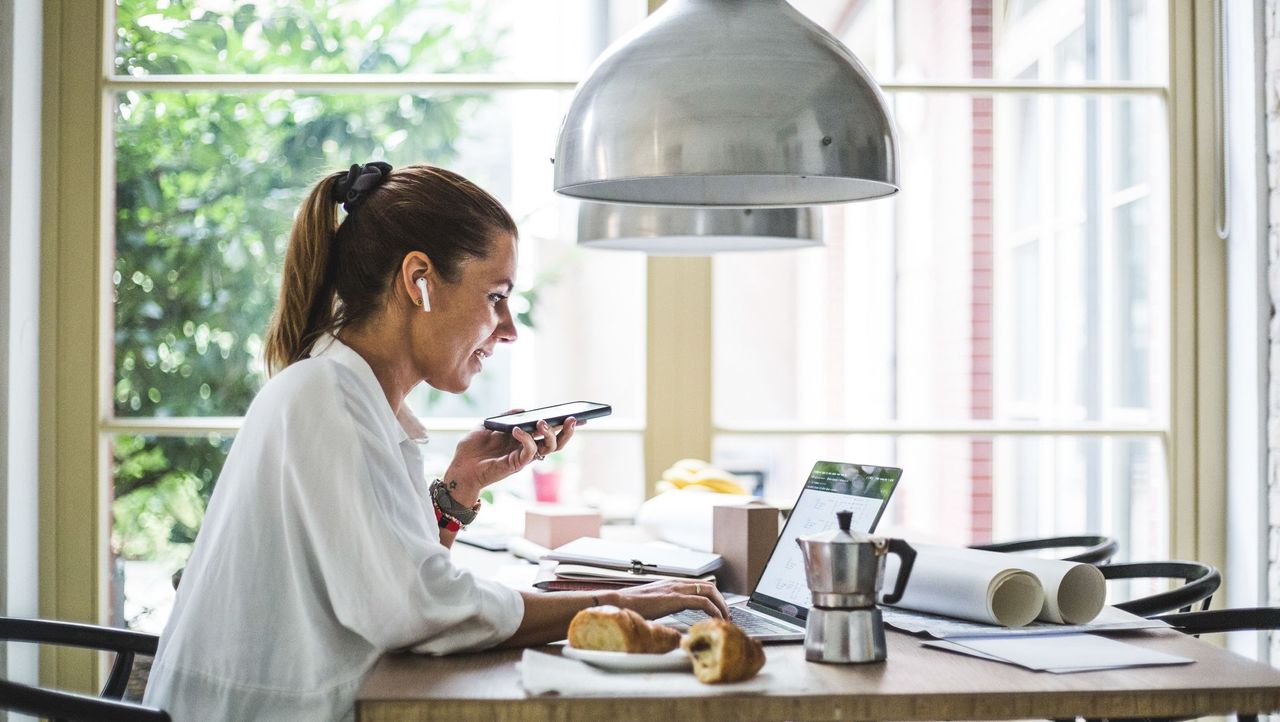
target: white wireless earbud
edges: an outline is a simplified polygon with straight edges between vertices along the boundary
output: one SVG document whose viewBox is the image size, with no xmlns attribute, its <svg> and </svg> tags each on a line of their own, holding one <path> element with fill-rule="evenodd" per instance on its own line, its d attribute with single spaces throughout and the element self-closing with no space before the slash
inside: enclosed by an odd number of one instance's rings
<svg viewBox="0 0 1280 722">
<path fill-rule="evenodd" d="M 428 312 L 431 311 L 426 280 L 424 277 L 420 277 L 416 282 L 417 287 L 421 290 L 421 304 L 424 312 Z"/>
</svg>

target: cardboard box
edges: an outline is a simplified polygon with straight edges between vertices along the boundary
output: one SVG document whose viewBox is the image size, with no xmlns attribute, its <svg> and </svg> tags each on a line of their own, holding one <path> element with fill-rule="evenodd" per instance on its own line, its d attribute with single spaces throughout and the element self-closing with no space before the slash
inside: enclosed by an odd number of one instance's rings
<svg viewBox="0 0 1280 722">
<path fill-rule="evenodd" d="M 552 505 L 539 505 L 526 510 L 524 538 L 549 549 L 553 549 L 580 537 L 599 537 L 603 518 L 600 512 L 584 508 Z"/>
<path fill-rule="evenodd" d="M 760 501 L 737 505 L 714 506 L 713 510 L 712 551 L 722 556 L 723 564 L 716 572 L 718 588 L 723 592 L 750 594 L 764 569 L 779 535 L 779 512 L 777 508 Z"/>
</svg>

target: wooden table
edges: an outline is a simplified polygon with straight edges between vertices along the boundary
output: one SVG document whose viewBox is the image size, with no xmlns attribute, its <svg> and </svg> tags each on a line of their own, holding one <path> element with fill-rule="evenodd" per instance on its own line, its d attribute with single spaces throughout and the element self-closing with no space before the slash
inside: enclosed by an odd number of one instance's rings
<svg viewBox="0 0 1280 722">
<path fill-rule="evenodd" d="M 381 659 L 356 698 L 359 722 L 381 722 L 429 719 L 526 722 L 582 720 L 675 722 L 686 720 L 975 720 L 1099 717 L 1191 716 L 1280 710 L 1280 671 L 1247 660 L 1199 640 L 1166 630 L 1134 633 L 1122 638 L 1157 650 L 1196 659 L 1191 665 L 1054 675 L 923 647 L 920 639 L 895 632 L 888 633 L 889 660 L 876 665 L 828 665 L 805 662 L 801 644 L 768 645 L 766 670 L 778 683 L 765 694 L 695 697 L 528 697 L 522 688 L 516 664 L 522 652 L 504 651 L 440 658 L 392 654 Z M 557 646 L 540 650 L 558 655 Z"/>
</svg>

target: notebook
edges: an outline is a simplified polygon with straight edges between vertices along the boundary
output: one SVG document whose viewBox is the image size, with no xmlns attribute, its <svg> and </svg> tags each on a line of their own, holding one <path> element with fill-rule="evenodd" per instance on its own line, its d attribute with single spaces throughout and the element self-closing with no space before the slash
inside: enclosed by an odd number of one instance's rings
<svg viewBox="0 0 1280 722">
<path fill-rule="evenodd" d="M 827 531 L 837 526 L 836 512 L 846 510 L 853 512 L 851 529 L 866 533 L 874 530 L 902 474 L 901 469 L 839 462 L 818 461 L 815 465 L 799 495 L 760 578 L 748 599 L 742 604 L 730 606 L 731 620 L 759 641 L 802 641 L 811 597 L 807 584 L 802 553 L 796 542 L 797 538 Z M 687 610 L 658 621 L 682 630 L 706 617 L 706 613 L 696 610 Z"/>
<path fill-rule="evenodd" d="M 625 571 L 638 574 L 651 573 L 689 577 L 698 577 L 713 571 L 723 563 L 718 554 L 651 544 L 621 542 L 590 537 L 580 537 L 552 550 L 543 558 L 565 563 L 591 565 Z"/>
</svg>

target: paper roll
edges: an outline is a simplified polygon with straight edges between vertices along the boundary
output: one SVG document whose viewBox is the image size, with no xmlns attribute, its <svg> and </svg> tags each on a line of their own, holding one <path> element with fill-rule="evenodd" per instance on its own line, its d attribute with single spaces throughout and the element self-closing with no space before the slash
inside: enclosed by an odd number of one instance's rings
<svg viewBox="0 0 1280 722">
<path fill-rule="evenodd" d="M 1036 618 L 1044 605 L 1044 589 L 1035 575 L 1014 565 L 1003 555 L 969 557 L 947 547 L 914 544 L 917 554 L 904 594 L 897 606 L 910 609 L 1009 627 L 1024 626 Z M 898 559 L 892 554 L 887 561 L 884 586 L 889 587 L 897 577 Z"/>
<path fill-rule="evenodd" d="M 1037 618 L 1042 621 L 1063 624 L 1084 624 L 1093 620 L 1101 611 L 1104 605 L 1106 593 L 1105 577 L 1094 565 L 1028 557 L 1018 555 L 1017 565 L 1036 575 L 1044 586 L 1045 600 L 1044 606 Z"/>
<path fill-rule="evenodd" d="M 914 544 L 917 556 L 903 599 L 897 606 L 985 623 L 1013 627 L 1026 625 L 1035 619 L 1060 624 L 1084 624 L 1094 619 L 1102 609 L 1105 599 L 1105 580 L 1100 571 L 1091 565 L 961 548 Z M 886 568 L 886 587 L 897 577 L 897 558 L 890 556 Z"/>
</svg>

